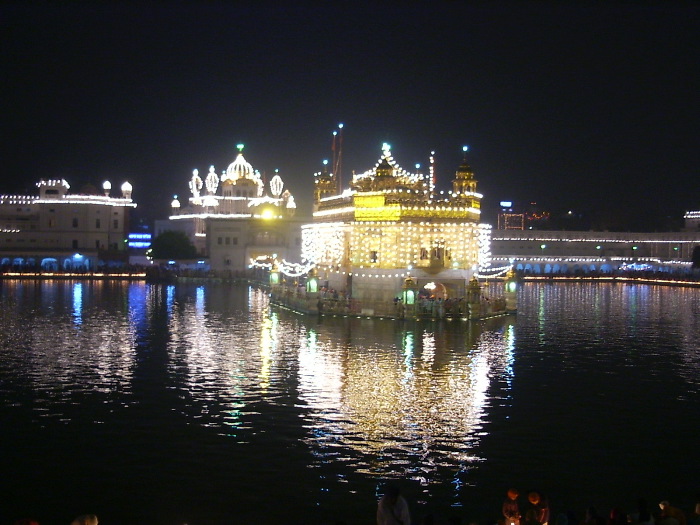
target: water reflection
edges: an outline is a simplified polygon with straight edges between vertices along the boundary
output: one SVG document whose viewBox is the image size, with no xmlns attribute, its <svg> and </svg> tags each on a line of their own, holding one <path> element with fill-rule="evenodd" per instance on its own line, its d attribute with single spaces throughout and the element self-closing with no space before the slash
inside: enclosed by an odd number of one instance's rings
<svg viewBox="0 0 700 525">
<path fill-rule="evenodd" d="M 73 318 L 76 325 L 80 325 L 82 322 L 82 283 L 79 282 L 74 284 L 73 291 Z"/>
<path fill-rule="evenodd" d="M 352 493 L 370 497 L 380 480 L 401 477 L 417 488 L 416 504 L 434 500 L 456 507 L 487 492 L 501 495 L 505 479 L 558 488 L 561 499 L 593 496 L 580 493 L 589 486 L 598 491 L 606 482 L 590 464 L 618 465 L 630 483 L 659 468 L 651 449 L 680 454 L 676 459 L 663 458 L 664 465 L 694 465 L 695 452 L 683 440 L 692 440 L 700 390 L 700 301 L 698 290 L 620 285 L 529 285 L 520 291 L 518 316 L 480 323 L 387 321 L 353 318 L 307 318 L 269 306 L 267 293 L 253 288 L 191 285 L 148 286 L 142 283 L 4 281 L 0 290 L 0 417 L 18 431 L 3 434 L 2 449 L 19 450 L 33 433 L 45 430 L 50 440 L 35 440 L 30 457 L 57 457 L 56 477 L 45 476 L 49 486 L 60 486 L 66 469 L 85 460 L 77 441 L 97 450 L 102 479 L 143 479 L 145 492 L 163 490 L 155 501 L 172 501 L 171 493 L 202 479 L 202 493 L 229 501 L 232 490 L 249 495 L 257 486 L 275 490 L 292 502 L 301 486 L 308 487 L 302 506 L 338 508 L 353 505 Z M 667 442 L 649 444 L 642 463 L 626 449 L 630 435 L 645 435 L 653 416 L 661 411 L 678 426 Z M 10 478 L 19 471 L 33 472 L 24 464 L 4 464 Z M 532 446 L 547 451 L 547 465 L 531 454 Z M 266 493 L 253 503 L 251 513 L 259 512 Z M 241 511 L 246 501 L 234 501 L 232 510 Z M 248 477 L 230 478 L 232 472 L 245 472 Z M 675 478 L 690 479 L 680 471 Z"/>
<path fill-rule="evenodd" d="M 31 388 L 31 399 L 20 402 L 30 407 L 37 421 L 48 419 L 66 424 L 76 417 L 83 417 L 87 413 L 79 411 L 87 395 L 99 403 L 117 391 L 128 392 L 130 388 L 133 354 L 133 335 L 126 320 L 120 320 L 100 306 L 85 300 L 86 295 L 93 297 L 102 293 L 121 293 L 128 285 L 124 283 L 53 283 L 27 281 L 12 287 L 3 286 L 3 314 L 2 321 L 4 370 L 12 370 L 11 382 Z M 17 395 L 13 387 L 8 393 L 11 399 Z"/>
<path fill-rule="evenodd" d="M 509 320 L 505 319 L 486 327 L 475 324 L 462 324 L 452 337 L 436 337 L 435 327 L 431 323 L 398 325 L 398 344 L 388 345 L 382 338 L 385 321 L 339 319 L 334 322 L 325 319 L 319 331 L 311 330 L 300 340 L 299 361 L 299 398 L 309 408 L 304 422 L 309 431 L 306 441 L 319 462 L 339 461 L 363 474 L 414 479 L 425 485 L 438 481 L 433 475 L 439 468 L 460 469 L 482 459 L 476 453 L 475 446 L 480 438 L 491 378 L 508 375 L 508 346 L 512 355 L 514 337 Z M 338 332 L 348 334 L 342 344 L 336 344 L 333 335 Z"/>
</svg>

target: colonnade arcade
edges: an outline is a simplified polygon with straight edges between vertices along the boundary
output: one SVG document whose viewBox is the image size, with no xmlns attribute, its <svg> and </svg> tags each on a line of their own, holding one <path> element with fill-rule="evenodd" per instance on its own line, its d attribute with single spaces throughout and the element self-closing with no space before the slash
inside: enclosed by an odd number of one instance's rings
<svg viewBox="0 0 700 525">
<path fill-rule="evenodd" d="M 75 254 L 68 256 L 46 257 L 3 257 L 0 261 L 0 268 L 4 271 L 52 271 L 56 272 L 61 271 L 90 271 L 94 269 L 94 263 L 89 257 L 79 254 Z"/>
</svg>

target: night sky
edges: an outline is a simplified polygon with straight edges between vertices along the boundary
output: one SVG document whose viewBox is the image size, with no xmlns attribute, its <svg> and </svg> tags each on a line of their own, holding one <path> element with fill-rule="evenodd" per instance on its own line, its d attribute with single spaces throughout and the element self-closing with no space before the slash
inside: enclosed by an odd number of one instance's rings
<svg viewBox="0 0 700 525">
<path fill-rule="evenodd" d="M 310 213 L 313 175 L 331 155 L 332 132 L 343 122 L 343 177 L 372 168 L 387 141 L 399 165 L 412 170 L 417 162 L 426 166 L 431 149 L 437 153 L 438 187 L 447 190 L 466 146 L 484 198 L 484 221 L 494 223 L 498 201 L 534 202 L 556 214 L 566 209 L 590 218 L 596 228 L 661 230 L 691 209 L 700 209 L 700 5 L 696 3 L 652 2 L 623 3 L 497 2 L 481 3 L 452 2 L 362 3 L 329 2 L 249 3 L 69 3 L 69 7 L 25 2 L 0 6 L 1 193 L 36 193 L 35 183 L 42 178 L 65 178 L 74 190 L 109 179 L 116 189 L 125 179 L 133 183 L 138 216 L 148 221 L 166 216 L 174 193 L 185 200 L 192 169 L 206 173 L 212 163 L 220 174 L 236 156 L 236 143 L 244 142 L 246 158 L 269 179 L 277 168 L 296 198 L 302 213 Z"/>
</svg>

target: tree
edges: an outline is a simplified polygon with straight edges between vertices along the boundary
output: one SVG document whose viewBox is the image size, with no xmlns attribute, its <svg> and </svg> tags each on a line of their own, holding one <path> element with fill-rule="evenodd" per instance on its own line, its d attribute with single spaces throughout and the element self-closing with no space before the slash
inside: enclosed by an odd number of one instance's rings
<svg viewBox="0 0 700 525">
<path fill-rule="evenodd" d="M 192 259 L 197 258 L 198 254 L 196 249 L 185 233 L 178 231 L 165 231 L 152 240 L 150 254 L 153 259 L 166 259 L 173 260 Z"/>
</svg>

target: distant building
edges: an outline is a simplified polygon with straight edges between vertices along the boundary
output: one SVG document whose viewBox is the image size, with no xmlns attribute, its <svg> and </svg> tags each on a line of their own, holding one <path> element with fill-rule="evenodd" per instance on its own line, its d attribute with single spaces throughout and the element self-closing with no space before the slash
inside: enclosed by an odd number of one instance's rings
<svg viewBox="0 0 700 525">
<path fill-rule="evenodd" d="M 141 231 L 135 232 L 131 231 L 128 235 L 129 263 L 134 265 L 147 266 L 151 264 L 151 262 L 148 257 L 148 252 L 151 246 L 152 234 L 146 231 Z"/>
<path fill-rule="evenodd" d="M 498 215 L 498 230 L 525 230 L 525 213 L 515 213 L 502 210 Z"/>
<path fill-rule="evenodd" d="M 550 216 L 549 212 L 542 210 L 535 202 L 531 202 L 526 206 L 514 206 L 513 201 L 500 201 L 500 208 L 497 219 L 497 230 L 513 230 L 540 229 L 546 226 L 549 222 Z"/>
<path fill-rule="evenodd" d="M 689 211 L 685 213 L 684 218 L 685 223 L 684 226 L 684 230 L 690 232 L 695 232 L 700 231 L 700 211 Z"/>
<path fill-rule="evenodd" d="M 237 273 L 247 270 L 255 261 L 267 261 L 275 258 L 299 261 L 301 253 L 301 228 L 302 220 L 296 217 L 296 204 L 293 196 L 284 186 L 281 176 L 276 172 L 267 185 L 262 176 L 243 156 L 243 146 L 239 145 L 237 158 L 219 176 L 212 165 L 203 181 L 198 170 L 194 171 L 189 183 L 191 196 L 183 207 L 177 197 L 172 200 L 172 215 L 166 220 L 156 221 L 154 237 L 167 230 L 184 232 L 192 242 L 202 258 L 208 259 L 210 269 L 220 274 Z"/>
<path fill-rule="evenodd" d="M 121 188 L 121 197 L 110 197 L 111 184 L 105 181 L 102 195 L 93 187 L 87 187 L 80 193 L 71 193 L 69 185 L 65 180 L 42 180 L 36 184 L 39 189 L 39 196 L 15 195 L 0 195 L 0 260 L 3 270 L 30 271 L 93 271 L 99 267 L 107 265 L 121 265 L 127 263 L 127 247 L 126 242 L 129 225 L 129 210 L 137 205 L 131 200 L 132 186 L 126 181 Z"/>
<path fill-rule="evenodd" d="M 643 270 L 681 275 L 691 272 L 693 253 L 700 244 L 700 229 L 693 232 L 634 233 L 626 232 L 558 231 L 533 230 L 511 231 L 495 230 L 491 239 L 491 253 L 494 264 L 512 264 L 518 272 L 533 275 L 563 275 L 610 274 L 634 270 Z"/>
</svg>

